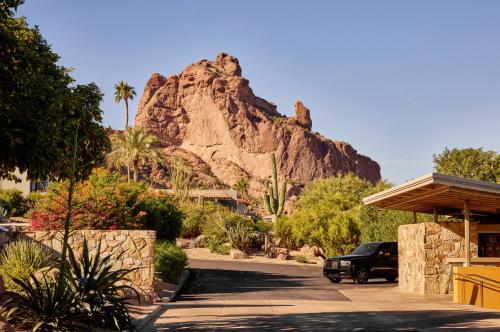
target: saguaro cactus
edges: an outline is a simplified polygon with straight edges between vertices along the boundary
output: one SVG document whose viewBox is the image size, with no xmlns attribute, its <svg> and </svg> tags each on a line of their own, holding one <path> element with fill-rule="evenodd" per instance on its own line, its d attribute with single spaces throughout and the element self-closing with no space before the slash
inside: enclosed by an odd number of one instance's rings
<svg viewBox="0 0 500 332">
<path fill-rule="evenodd" d="M 268 212 L 272 216 L 272 220 L 274 223 L 281 214 L 282 214 L 286 196 L 287 183 L 285 178 L 282 183 L 281 191 L 278 190 L 278 180 L 276 164 L 275 156 L 273 153 L 271 156 L 272 179 L 272 183 L 268 184 L 266 192 L 263 197 L 265 207 Z"/>
</svg>

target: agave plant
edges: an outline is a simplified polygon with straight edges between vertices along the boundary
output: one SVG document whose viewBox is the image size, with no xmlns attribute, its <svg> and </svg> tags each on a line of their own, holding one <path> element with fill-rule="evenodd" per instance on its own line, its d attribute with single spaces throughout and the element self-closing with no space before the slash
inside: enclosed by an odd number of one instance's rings
<svg viewBox="0 0 500 332">
<path fill-rule="evenodd" d="M 34 274 L 30 274 L 28 278 L 13 278 L 13 281 L 18 285 L 21 290 L 20 292 L 6 292 L 8 300 L 3 304 L 2 315 L 8 322 L 20 330 L 41 331 L 82 331 L 86 329 L 82 323 L 84 315 L 80 309 L 75 295 L 67 283 L 59 284 L 52 280 L 47 279 L 47 277 L 44 273 L 41 283 Z"/>
<path fill-rule="evenodd" d="M 6 208 L 0 205 L 0 222 L 4 222 L 8 220 L 8 212 Z"/>
<path fill-rule="evenodd" d="M 225 230 L 229 240 L 233 248 L 245 251 L 248 249 L 250 242 L 250 229 L 243 224 L 242 222 L 238 222 L 236 225 Z"/>
<path fill-rule="evenodd" d="M 0 252 L 0 275 L 4 275 L 5 286 L 10 291 L 21 291 L 21 286 L 12 280 L 15 278 L 22 280 L 29 279 L 30 274 L 34 274 L 41 269 L 54 265 L 54 261 L 52 255 L 52 251 L 41 244 L 37 242 L 25 239 L 22 239 L 8 244 L 5 249 Z"/>
<path fill-rule="evenodd" d="M 128 312 L 125 306 L 126 302 L 124 295 L 125 292 L 129 291 L 136 294 L 137 298 L 140 299 L 138 292 L 132 287 L 122 283 L 130 281 L 126 276 L 131 272 L 138 269 L 114 269 L 110 260 L 111 254 L 101 258 L 101 243 L 99 242 L 95 255 L 90 258 L 87 240 L 85 239 L 83 245 L 83 251 L 79 261 L 70 247 L 68 253 L 69 263 L 66 274 L 69 283 L 78 301 L 87 315 L 89 325 L 122 330 L 133 328 Z M 121 257 L 121 253 L 116 259 L 118 262 Z"/>
<path fill-rule="evenodd" d="M 88 331 L 90 327 L 96 327 L 117 330 L 134 330 L 126 306 L 125 292 L 129 291 L 136 294 L 139 300 L 139 294 L 134 288 L 123 283 L 129 281 L 126 276 L 135 269 L 114 269 L 110 259 L 111 254 L 101 258 L 101 246 L 99 242 L 95 256 L 90 256 L 87 240 L 84 240 L 82 256 L 78 260 L 72 249 L 68 246 L 68 261 L 65 265 L 65 274 L 55 267 L 46 271 L 34 273 L 29 273 L 28 277 L 13 277 L 12 281 L 18 286 L 19 291 L 6 293 L 8 299 L 3 305 L 1 316 L 20 329 L 35 331 Z M 121 254 L 116 259 L 121 259 Z"/>
</svg>

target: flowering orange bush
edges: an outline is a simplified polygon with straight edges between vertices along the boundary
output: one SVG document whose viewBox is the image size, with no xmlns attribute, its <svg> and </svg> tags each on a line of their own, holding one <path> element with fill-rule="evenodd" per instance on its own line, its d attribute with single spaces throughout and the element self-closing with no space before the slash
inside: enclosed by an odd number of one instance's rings
<svg viewBox="0 0 500 332">
<path fill-rule="evenodd" d="M 112 173 L 104 169 L 95 169 L 88 180 L 78 184 L 74 198 L 75 206 L 72 213 L 71 229 L 141 229 L 145 227 L 144 218 L 146 211 L 141 211 L 136 208 L 139 198 L 147 194 L 147 187 L 142 184 L 127 180 L 119 174 Z M 33 230 L 41 230 L 62 229 L 66 212 L 65 202 L 67 199 L 67 189 L 68 185 L 65 181 L 58 183 L 51 183 L 47 194 L 37 204 L 31 214 Z"/>
</svg>

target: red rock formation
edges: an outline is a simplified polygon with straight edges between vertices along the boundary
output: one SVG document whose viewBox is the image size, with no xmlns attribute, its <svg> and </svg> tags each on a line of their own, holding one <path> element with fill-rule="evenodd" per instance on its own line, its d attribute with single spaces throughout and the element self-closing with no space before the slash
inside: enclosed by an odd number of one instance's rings
<svg viewBox="0 0 500 332">
<path fill-rule="evenodd" d="M 297 124 L 307 129 L 307 130 L 311 130 L 312 128 L 312 121 L 310 117 L 310 110 L 306 107 L 305 107 L 301 101 L 297 101 L 295 105 L 295 119 Z"/>
<path fill-rule="evenodd" d="M 137 125 L 143 126 L 160 137 L 168 153 L 184 154 L 185 159 L 190 159 L 205 163 L 207 172 L 212 177 L 216 178 L 212 183 L 221 183 L 232 185 L 241 177 L 249 178 L 251 192 L 256 193 L 262 191 L 262 182 L 270 177 L 270 154 L 274 152 L 277 158 L 279 173 L 295 183 L 304 184 L 316 178 L 324 178 L 341 173 L 352 172 L 373 182 L 380 179 L 380 167 L 376 162 L 365 156 L 358 154 L 354 148 L 346 143 L 327 139 L 316 133 L 311 132 L 312 123 L 309 110 L 300 102 L 296 102 L 296 115 L 290 119 L 277 112 L 276 105 L 254 95 L 247 79 L 242 77 L 239 62 L 235 57 L 222 53 L 213 61 L 204 60 L 190 65 L 179 74 L 168 78 L 154 73 L 147 83 L 140 101 L 135 121 Z"/>
</svg>

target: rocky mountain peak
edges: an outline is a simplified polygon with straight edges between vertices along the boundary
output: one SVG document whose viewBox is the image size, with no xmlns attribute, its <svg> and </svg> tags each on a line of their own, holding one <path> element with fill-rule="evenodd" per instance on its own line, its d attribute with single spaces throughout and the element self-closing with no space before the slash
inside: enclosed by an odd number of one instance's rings
<svg viewBox="0 0 500 332">
<path fill-rule="evenodd" d="M 167 78 L 155 72 L 148 81 L 139 103 L 135 122 L 161 138 L 167 160 L 174 155 L 185 159 L 199 175 L 201 185 L 206 187 L 231 186 L 242 177 L 249 180 L 252 194 L 260 192 L 271 174 L 269 163 L 271 153 L 275 153 L 280 174 L 299 186 L 312 180 L 349 172 L 374 182 L 380 179 L 380 167 L 376 162 L 360 154 L 350 144 L 327 139 L 316 133 L 311 132 L 312 123 L 310 110 L 299 101 L 295 105 L 295 115 L 289 119 L 278 112 L 276 105 L 254 94 L 247 79 L 241 76 L 242 70 L 236 57 L 221 52 L 214 61 L 202 60 L 188 66 L 181 73 Z"/>
<path fill-rule="evenodd" d="M 305 107 L 301 101 L 297 101 L 295 104 L 295 119 L 298 125 L 302 126 L 303 127 L 308 130 L 312 130 L 312 121 L 310 115 L 310 110 L 306 107 Z"/>
<path fill-rule="evenodd" d="M 218 54 L 215 60 L 215 65 L 217 68 L 221 68 L 224 73 L 229 76 L 241 76 L 241 67 L 240 67 L 238 59 L 233 56 L 229 55 L 225 53 L 221 53 L 219 54 Z"/>
</svg>

